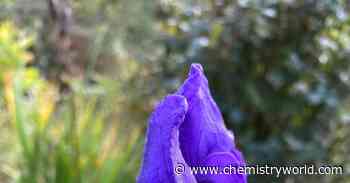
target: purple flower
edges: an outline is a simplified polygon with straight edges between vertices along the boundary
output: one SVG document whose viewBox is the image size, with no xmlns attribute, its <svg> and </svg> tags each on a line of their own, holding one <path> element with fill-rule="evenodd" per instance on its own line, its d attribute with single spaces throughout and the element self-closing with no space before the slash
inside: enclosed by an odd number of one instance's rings
<svg viewBox="0 0 350 183">
<path fill-rule="evenodd" d="M 176 93 L 168 96 L 157 106 L 150 119 L 148 129 L 144 153 L 144 158 L 140 174 L 137 180 L 138 183 L 246 183 L 247 179 L 246 175 L 232 173 L 229 175 L 225 173 L 217 174 L 203 174 L 191 172 L 190 167 L 230 167 L 245 166 L 244 158 L 234 145 L 234 135 L 226 129 L 221 113 L 213 99 L 210 93 L 207 80 L 200 64 L 192 64 L 188 78 Z"/>
</svg>

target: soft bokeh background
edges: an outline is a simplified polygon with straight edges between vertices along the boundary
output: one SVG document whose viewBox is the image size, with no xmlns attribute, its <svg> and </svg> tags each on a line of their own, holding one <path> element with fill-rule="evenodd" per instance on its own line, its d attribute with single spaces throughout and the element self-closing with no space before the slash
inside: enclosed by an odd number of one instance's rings
<svg viewBox="0 0 350 183">
<path fill-rule="evenodd" d="M 174 92 L 183 80 L 191 63 L 198 62 L 204 66 L 215 99 L 222 110 L 227 126 L 234 131 L 239 148 L 243 151 L 249 163 L 272 163 L 276 164 L 305 163 L 342 165 L 345 169 L 350 170 L 350 18 L 350 3 L 345 0 L 258 0 L 158 0 L 152 1 L 121 0 L 0 0 L 0 183 L 18 183 L 127 183 L 134 182 L 139 168 L 148 116 L 157 102 L 169 92 Z M 250 176 L 250 182 L 272 182 L 291 183 L 298 182 L 331 183 L 350 183 L 349 175 L 339 176 L 295 176 L 276 178 L 265 176 Z"/>
</svg>

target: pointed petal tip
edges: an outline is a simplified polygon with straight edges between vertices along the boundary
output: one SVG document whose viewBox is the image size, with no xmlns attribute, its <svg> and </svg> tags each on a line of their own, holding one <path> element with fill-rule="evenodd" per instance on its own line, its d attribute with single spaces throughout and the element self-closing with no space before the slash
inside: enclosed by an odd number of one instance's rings
<svg viewBox="0 0 350 183">
<path fill-rule="evenodd" d="M 203 68 L 201 64 L 197 63 L 193 63 L 192 65 L 191 63 L 191 67 L 190 70 L 189 75 L 195 75 L 193 74 L 203 73 Z"/>
<path fill-rule="evenodd" d="M 188 102 L 189 102 L 190 97 L 196 94 L 198 94 L 198 92 L 201 88 L 205 91 L 209 90 L 208 89 L 208 81 L 204 73 L 204 71 L 202 65 L 197 63 L 193 63 L 192 65 L 191 63 L 191 67 L 187 78 L 183 84 L 178 90 L 176 93 L 180 95 L 185 96 Z"/>
</svg>

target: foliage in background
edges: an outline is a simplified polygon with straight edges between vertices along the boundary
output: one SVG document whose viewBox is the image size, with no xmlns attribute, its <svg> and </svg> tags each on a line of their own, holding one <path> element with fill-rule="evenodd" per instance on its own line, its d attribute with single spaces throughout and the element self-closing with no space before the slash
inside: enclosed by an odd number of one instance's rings
<svg viewBox="0 0 350 183">
<path fill-rule="evenodd" d="M 14 180 L 27 183 L 50 182 L 63 182 L 67 183 L 88 182 L 106 182 L 132 182 L 138 169 L 140 141 L 140 130 L 119 122 L 113 115 L 117 109 L 111 107 L 115 101 L 106 99 L 105 92 L 108 86 L 95 89 L 81 88 L 81 84 L 77 80 L 71 94 L 66 96 L 60 95 L 56 87 L 42 77 L 37 69 L 26 65 L 30 53 L 25 50 L 31 45 L 32 36 L 22 37 L 23 32 L 19 31 L 10 22 L 2 22 L 0 26 L 0 58 L 1 70 L 0 74 L 2 91 L 1 97 L 6 105 L 1 109 L 8 114 L 7 118 L 2 118 L 1 125 L 7 128 L 1 128 L 1 137 L 7 139 L 10 134 L 15 134 L 16 138 L 9 141 L 2 141 L 1 146 L 16 154 L 11 154 L 7 151 L 1 152 L 1 156 L 4 160 L 1 165 L 0 181 Z M 17 160 L 14 156 L 22 157 Z M 6 157 L 11 158 L 8 163 Z M 110 85 L 109 90 L 114 89 Z"/>
<path fill-rule="evenodd" d="M 333 156 L 329 154 L 335 142 L 332 136 L 335 134 L 334 125 L 341 123 L 342 129 L 349 125 L 338 118 L 337 115 L 344 98 L 349 98 L 349 34 L 349 27 L 348 4 L 344 1 L 248 1 L 241 0 L 237 1 L 160 1 L 158 15 L 161 22 L 159 26 L 169 37 L 164 41 L 168 51 L 165 60 L 170 72 L 176 72 L 183 69 L 190 62 L 201 62 L 206 70 L 214 97 L 223 111 L 227 123 L 235 132 L 250 163 L 263 162 L 277 162 L 286 164 L 292 161 L 312 163 L 323 163 L 331 161 Z M 286 177 L 279 181 L 318 181 L 329 182 L 329 179 L 322 177 Z M 251 181 L 263 182 L 265 178 L 259 177 L 251 177 Z M 334 163 L 346 166 L 346 161 L 339 160 Z M 342 149 L 346 147 L 345 142 L 336 145 Z M 335 182 L 346 181 L 343 177 L 335 180 Z M 265 182 L 272 182 L 271 178 L 267 178 Z"/>
<path fill-rule="evenodd" d="M 133 182 L 138 170 L 141 146 L 139 137 L 143 135 L 148 115 L 155 103 L 164 95 L 175 90 L 192 62 L 202 62 L 208 76 L 212 92 L 224 114 L 225 121 L 234 131 L 240 147 L 244 152 L 250 163 L 263 162 L 273 162 L 286 163 L 294 160 L 311 163 L 332 163 L 350 166 L 349 155 L 349 61 L 350 20 L 346 1 L 314 0 L 299 1 L 293 0 L 269 0 L 263 1 L 241 0 L 234 1 L 226 0 L 160 0 L 154 1 L 122 0 L 60 0 L 55 2 L 69 2 L 62 8 L 72 12 L 71 17 L 72 23 L 65 37 L 60 32 L 65 24 L 50 16 L 47 0 L 14 0 L 0 2 L 0 18 L 1 22 L 0 39 L 0 182 L 129 182 Z M 346 177 L 285 177 L 278 179 L 250 176 L 250 182 L 347 182 Z"/>
</svg>

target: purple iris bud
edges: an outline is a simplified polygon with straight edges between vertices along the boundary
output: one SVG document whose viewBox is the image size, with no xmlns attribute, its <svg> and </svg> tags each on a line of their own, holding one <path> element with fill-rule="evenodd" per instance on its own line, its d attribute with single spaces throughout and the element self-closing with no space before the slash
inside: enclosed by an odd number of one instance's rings
<svg viewBox="0 0 350 183">
<path fill-rule="evenodd" d="M 221 113 L 210 93 L 208 83 L 200 64 L 192 64 L 188 78 L 176 93 L 168 96 L 157 106 L 149 121 L 143 161 L 140 174 L 137 180 L 138 183 L 247 183 L 247 176 L 241 173 L 233 172 L 227 168 L 225 171 L 217 174 L 207 173 L 193 173 L 193 167 L 220 167 L 220 172 L 226 167 L 232 167 L 236 168 L 245 166 L 245 161 L 241 153 L 236 147 L 234 143 L 234 137 L 232 133 L 226 129 Z"/>
</svg>

